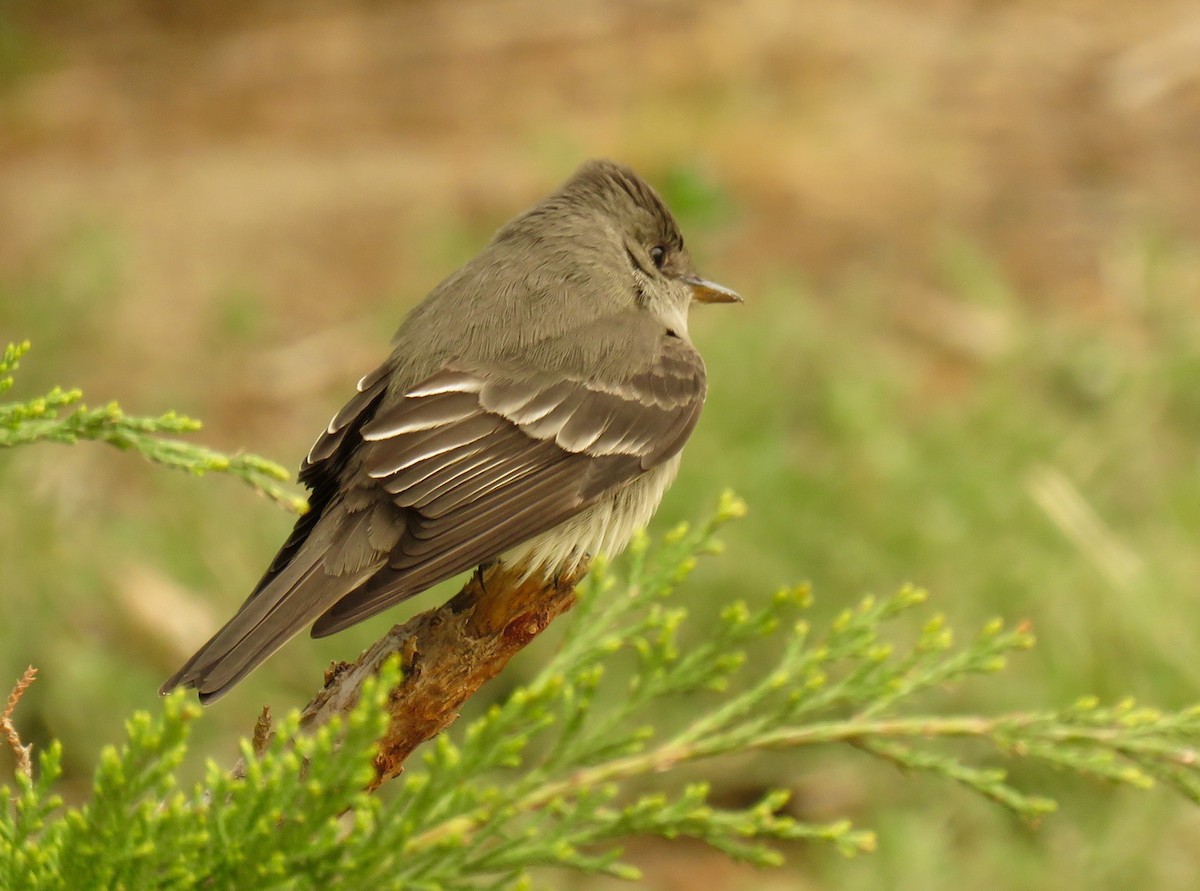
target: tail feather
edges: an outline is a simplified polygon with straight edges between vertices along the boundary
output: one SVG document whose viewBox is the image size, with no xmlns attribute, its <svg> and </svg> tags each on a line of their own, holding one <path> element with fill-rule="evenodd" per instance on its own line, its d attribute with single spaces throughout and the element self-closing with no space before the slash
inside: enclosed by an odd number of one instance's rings
<svg viewBox="0 0 1200 891">
<path fill-rule="evenodd" d="M 304 627 L 310 624 L 334 603 L 373 574 L 377 566 L 365 567 L 358 575 L 334 576 L 326 571 L 323 555 L 318 548 L 306 549 L 300 552 L 282 573 L 244 603 L 235 616 L 192 656 L 159 690 L 164 694 L 180 686 L 196 689 L 202 702 L 209 703 L 218 699 Z"/>
</svg>

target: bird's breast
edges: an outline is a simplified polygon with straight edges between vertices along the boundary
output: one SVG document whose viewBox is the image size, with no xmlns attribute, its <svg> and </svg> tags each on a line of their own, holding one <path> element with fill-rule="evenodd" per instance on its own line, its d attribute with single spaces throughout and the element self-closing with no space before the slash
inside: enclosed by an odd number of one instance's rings
<svg viewBox="0 0 1200 891">
<path fill-rule="evenodd" d="M 547 576 L 570 573 L 587 557 L 601 555 L 611 558 L 623 552 L 636 531 L 647 525 L 677 473 L 681 455 L 677 454 L 627 483 L 604 493 L 590 505 L 568 520 L 501 555 L 505 562 L 514 566 L 524 564 L 527 574 Z"/>
</svg>

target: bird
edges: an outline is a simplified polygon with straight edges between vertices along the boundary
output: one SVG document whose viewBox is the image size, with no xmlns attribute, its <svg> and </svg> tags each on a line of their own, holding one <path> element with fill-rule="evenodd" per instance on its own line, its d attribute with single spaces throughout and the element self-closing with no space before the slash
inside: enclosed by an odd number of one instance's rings
<svg viewBox="0 0 1200 891">
<path fill-rule="evenodd" d="M 691 303 L 740 303 L 737 292 L 698 275 L 677 223 L 658 192 L 628 167 L 605 159 L 586 162 L 556 191 L 500 228 L 481 252 L 435 287 L 402 321 L 387 360 L 359 380 L 355 393 L 321 433 L 303 461 L 297 479 L 310 490 L 309 506 L 240 609 L 159 689 L 193 688 L 204 704 L 221 697 L 307 625 L 315 638 L 341 631 L 460 573 L 503 561 L 527 577 L 557 578 L 576 570 L 593 554 L 615 555 L 647 524 L 677 472 L 681 451 L 697 423 L 707 392 L 706 368 L 687 331 Z"/>
</svg>

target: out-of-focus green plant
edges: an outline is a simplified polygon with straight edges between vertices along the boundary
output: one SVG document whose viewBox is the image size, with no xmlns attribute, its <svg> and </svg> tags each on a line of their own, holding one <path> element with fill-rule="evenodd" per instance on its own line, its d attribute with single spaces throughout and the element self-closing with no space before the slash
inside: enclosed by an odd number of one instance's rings
<svg viewBox="0 0 1200 891">
<path fill-rule="evenodd" d="M 198 475 L 214 472 L 233 476 L 292 511 L 303 513 L 307 508 L 307 501 L 278 484 L 292 479 L 288 471 L 276 463 L 252 454 L 227 454 L 202 446 L 172 438 L 173 434 L 192 433 L 202 428 L 200 422 L 170 411 L 158 417 L 128 416 L 115 401 L 101 408 L 90 409 L 83 405 L 81 390 L 56 387 L 44 395 L 22 402 L 0 403 L 0 448 L 43 442 L 74 443 L 81 441 L 101 441 L 123 450 L 135 451 L 151 461 Z M 20 344 L 8 344 L 0 358 L 0 394 L 12 387 L 19 360 L 31 347 L 27 341 Z"/>
<path fill-rule="evenodd" d="M 384 728 L 386 697 L 400 677 L 393 666 L 368 688 L 346 721 L 300 737 L 296 714 L 285 721 L 262 752 L 243 741 L 244 777 L 210 766 L 204 781 L 184 791 L 175 778 L 197 710 L 181 693 L 167 699 L 157 717 L 139 712 L 127 724 L 128 741 L 102 754 L 88 802 L 69 808 L 55 792 L 62 752 L 57 742 L 40 750 L 36 772 L 19 770 L 0 810 L 0 887 L 47 889 L 96 887 L 417 888 L 526 887 L 533 868 L 549 865 L 636 879 L 637 869 L 621 860 L 621 841 L 635 835 L 697 838 L 737 859 L 763 865 L 780 863 L 779 841 L 820 840 L 850 855 L 874 848 L 874 834 L 842 820 L 817 825 L 785 814 L 786 791 L 769 791 L 747 808 L 724 808 L 710 801 L 706 784 L 671 782 L 685 766 L 766 750 L 849 745 L 922 775 L 963 785 L 1031 821 L 1054 809 L 1053 800 L 1018 788 L 999 765 L 1003 759 L 1039 760 L 1071 772 L 1144 788 L 1160 781 L 1200 803 L 1200 706 L 1166 713 L 1125 702 L 1107 708 L 1086 697 L 1063 709 L 989 715 L 928 713 L 919 709 L 921 693 L 1002 669 L 1008 656 L 1033 645 L 1030 633 L 995 621 L 959 647 L 939 615 L 911 621 L 927 598 L 911 587 L 885 599 L 866 598 L 816 633 L 803 615 L 811 600 L 807 587 L 783 589 L 757 609 L 736 599 L 725 606 L 716 627 L 691 635 L 676 596 L 701 555 L 719 553 L 718 528 L 745 512 L 741 502 L 726 494 L 710 522 L 678 526 L 655 548 L 638 536 L 620 573 L 599 564 L 583 586 L 563 644 L 534 677 L 470 725 L 441 735 L 386 797 L 366 794 L 375 742 Z M 11 720 L 16 694 L 3 714 L 9 746 L 23 747 Z M 647 793 L 638 780 L 653 774 L 669 791 Z M 664 708 L 667 700 L 686 701 L 688 709 Z M 147 440 L 135 437 L 124 444 L 139 451 Z M 15 364 L 16 350 L 9 350 L 4 373 Z M 964 742 L 989 743 L 990 755 Z M 23 440 L 87 438 L 68 434 Z M 774 658 L 748 660 L 751 649 Z"/>
</svg>

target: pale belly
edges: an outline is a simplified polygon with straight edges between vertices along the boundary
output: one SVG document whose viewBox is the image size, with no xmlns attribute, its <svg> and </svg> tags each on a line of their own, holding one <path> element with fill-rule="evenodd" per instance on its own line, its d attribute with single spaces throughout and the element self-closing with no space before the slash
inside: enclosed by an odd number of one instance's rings
<svg viewBox="0 0 1200 891">
<path fill-rule="evenodd" d="M 635 531 L 646 526 L 659 505 L 666 490 L 675 478 L 680 460 L 679 453 L 637 479 L 603 496 L 593 505 L 556 527 L 502 554 L 504 562 L 515 566 L 524 563 L 529 576 L 539 571 L 546 575 L 571 572 L 586 557 L 600 555 L 615 557 L 627 546 Z"/>
</svg>

